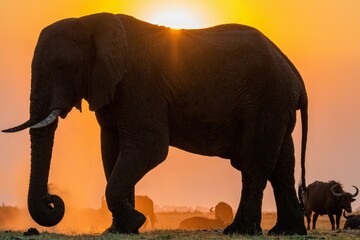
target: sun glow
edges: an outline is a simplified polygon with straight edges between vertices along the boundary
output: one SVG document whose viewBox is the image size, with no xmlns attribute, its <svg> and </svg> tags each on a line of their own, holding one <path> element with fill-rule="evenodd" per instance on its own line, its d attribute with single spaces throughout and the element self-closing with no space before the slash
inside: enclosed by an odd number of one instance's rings
<svg viewBox="0 0 360 240">
<path fill-rule="evenodd" d="M 200 14 L 196 12 L 192 9 L 183 7 L 175 6 L 167 6 L 169 7 L 164 7 L 160 9 L 157 9 L 151 12 L 151 15 L 148 16 L 147 20 L 152 23 L 167 26 L 176 29 L 191 29 L 205 27 L 201 20 Z"/>
</svg>

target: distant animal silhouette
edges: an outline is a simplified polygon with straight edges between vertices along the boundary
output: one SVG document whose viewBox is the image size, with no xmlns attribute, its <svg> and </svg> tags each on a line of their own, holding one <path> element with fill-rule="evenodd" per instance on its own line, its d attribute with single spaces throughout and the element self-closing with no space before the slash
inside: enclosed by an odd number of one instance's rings
<svg viewBox="0 0 360 240">
<path fill-rule="evenodd" d="M 224 227 L 231 223 L 233 220 L 233 211 L 230 205 L 224 202 L 219 202 L 216 206 L 211 208 L 209 212 L 215 212 L 215 219 L 211 219 L 206 217 L 200 216 L 196 216 L 185 219 L 181 221 L 179 225 L 179 229 L 195 230 L 216 229 Z"/>
<path fill-rule="evenodd" d="M 343 215 L 346 220 L 346 221 L 344 225 L 344 229 L 360 229 L 360 214 L 356 214 L 347 216 L 344 210 Z"/>
<path fill-rule="evenodd" d="M 6 223 L 18 217 L 20 213 L 20 211 L 17 207 L 11 206 L 6 206 L 3 202 L 2 205 L 0 208 L 0 227 L 5 226 Z"/>
<path fill-rule="evenodd" d="M 216 219 L 212 219 L 204 217 L 198 216 L 194 216 L 196 217 L 192 217 L 182 220 L 179 225 L 179 229 L 188 230 L 201 230 L 224 228 L 224 223 L 221 221 Z"/>
<path fill-rule="evenodd" d="M 151 227 L 153 230 L 157 221 L 157 219 L 154 210 L 154 205 L 152 199 L 151 200 L 148 196 L 144 196 L 136 195 L 135 198 L 135 209 L 137 210 L 146 216 L 146 220 L 145 222 L 142 226 L 143 229 L 146 229 L 146 227 L 149 221 L 150 221 L 151 225 Z"/>
<path fill-rule="evenodd" d="M 344 192 L 340 183 L 335 181 L 323 182 L 319 181 L 315 181 L 306 187 L 299 185 L 299 190 L 298 192 L 300 201 L 304 208 L 304 212 L 307 219 L 307 229 L 310 230 L 310 225 L 312 212 L 314 212 L 312 228 L 316 230 L 316 222 L 319 215 L 327 214 L 329 217 L 332 226 L 332 230 L 335 230 L 335 223 L 333 215 L 336 215 L 336 229 L 339 229 L 340 220 L 342 213 L 343 209 L 348 212 L 352 212 L 351 202 L 355 201 L 354 197 L 356 197 L 359 191 L 357 187 L 353 186 L 356 190 L 355 194 L 351 194 L 347 192 Z"/>
<path fill-rule="evenodd" d="M 224 224 L 225 226 L 229 224 L 233 221 L 234 215 L 232 207 L 228 204 L 224 202 L 219 202 L 216 206 L 211 208 L 210 211 L 211 212 L 215 211 L 215 219 L 218 220 Z"/>
</svg>

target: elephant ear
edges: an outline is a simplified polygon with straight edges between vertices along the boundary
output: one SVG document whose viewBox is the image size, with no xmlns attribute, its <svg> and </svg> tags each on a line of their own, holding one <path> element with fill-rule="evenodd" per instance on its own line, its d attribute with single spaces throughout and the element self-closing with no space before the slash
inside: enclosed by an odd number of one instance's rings
<svg viewBox="0 0 360 240">
<path fill-rule="evenodd" d="M 87 100 L 91 111 L 96 111 L 108 104 L 112 101 L 116 91 L 116 87 L 121 81 L 125 74 L 125 58 L 127 46 L 124 28 L 121 20 L 116 15 L 108 13 L 101 13 L 83 17 L 79 19 L 84 25 L 88 32 L 91 44 L 90 49 L 91 62 L 90 63 L 90 74 L 88 82 L 88 87 Z"/>
</svg>

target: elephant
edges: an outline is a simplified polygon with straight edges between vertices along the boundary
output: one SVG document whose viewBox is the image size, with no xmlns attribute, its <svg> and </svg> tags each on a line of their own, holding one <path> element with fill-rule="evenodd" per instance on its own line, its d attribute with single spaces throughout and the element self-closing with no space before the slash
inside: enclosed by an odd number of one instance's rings
<svg viewBox="0 0 360 240">
<path fill-rule="evenodd" d="M 224 202 L 220 202 L 214 207 L 216 208 L 212 207 L 210 210 L 210 212 L 215 212 L 215 219 L 220 221 L 225 225 L 230 224 L 233 220 L 234 216 L 232 207 L 228 204 Z"/>
<path fill-rule="evenodd" d="M 157 221 L 157 220 L 156 216 L 154 212 L 154 205 L 152 199 L 151 200 L 148 196 L 136 195 L 135 198 L 135 209 L 140 212 L 146 216 L 146 220 L 145 222 L 142 226 L 145 230 L 148 223 L 149 220 L 151 224 L 151 227 L 153 230 Z"/>
<path fill-rule="evenodd" d="M 187 29 L 177 30 L 145 22 L 128 15 L 107 13 L 97 13 L 81 17 L 62 19 L 44 28 L 41 32 L 35 48 L 31 69 L 30 119 L 20 125 L 2 132 L 15 132 L 29 128 L 31 147 L 31 165 L 28 198 L 28 209 L 33 219 L 39 224 L 45 226 L 54 226 L 63 218 L 65 206 L 61 198 L 55 194 L 49 194 L 47 187 L 54 138 L 59 116 L 64 119 L 73 107 L 81 111 L 82 98 L 88 102 L 90 111 L 94 111 L 100 127 L 101 151 L 103 166 L 107 183 L 105 193 L 108 206 L 113 218 L 112 224 L 107 231 L 117 233 L 136 233 L 146 220 L 145 216 L 135 209 L 134 186 L 145 174 L 164 161 L 171 146 L 196 154 L 228 159 L 233 167 L 242 173 L 242 185 L 240 202 L 233 222 L 224 229 L 224 234 L 262 234 L 261 224 L 261 208 L 264 189 L 268 181 L 272 184 L 277 208 L 277 222 L 269 234 L 306 234 L 302 212 L 296 195 L 294 174 L 295 162 L 292 134 L 296 121 L 296 112 L 300 109 L 302 124 L 301 160 L 301 181 L 305 182 L 305 157 L 308 123 L 308 99 L 304 82 L 299 72 L 287 57 L 274 43 L 255 28 L 238 24 L 227 24 L 201 29 Z"/>
</svg>

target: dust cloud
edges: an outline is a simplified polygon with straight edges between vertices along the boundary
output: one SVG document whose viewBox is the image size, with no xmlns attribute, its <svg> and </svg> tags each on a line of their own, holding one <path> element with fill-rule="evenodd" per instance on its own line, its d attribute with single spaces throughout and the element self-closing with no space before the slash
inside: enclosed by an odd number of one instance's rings
<svg viewBox="0 0 360 240">
<path fill-rule="evenodd" d="M 111 214 L 107 208 L 106 204 L 102 204 L 100 208 L 95 209 L 91 208 L 66 208 L 65 215 L 61 222 L 56 226 L 48 228 L 37 225 L 31 218 L 26 208 L 20 208 L 13 206 L 8 206 L 4 205 L 0 207 L 0 230 L 25 231 L 30 228 L 37 228 L 40 232 L 59 233 L 70 235 L 85 234 L 102 234 L 111 224 Z M 157 229 L 178 229 L 181 222 L 187 219 L 196 218 L 208 219 L 216 224 L 215 217 L 215 213 L 204 207 L 198 207 L 194 208 L 183 206 L 167 206 L 161 207 L 154 205 L 156 220 L 153 228 L 150 223 L 140 229 L 141 232 Z M 63 195 L 65 201 L 68 200 L 65 195 Z M 191 228 L 196 229 L 197 225 Z M 147 217 L 148 221 L 152 221 Z M 214 225 L 215 227 L 219 225 Z"/>
</svg>

